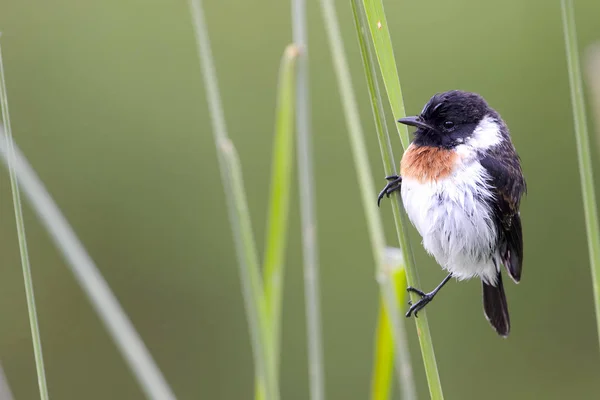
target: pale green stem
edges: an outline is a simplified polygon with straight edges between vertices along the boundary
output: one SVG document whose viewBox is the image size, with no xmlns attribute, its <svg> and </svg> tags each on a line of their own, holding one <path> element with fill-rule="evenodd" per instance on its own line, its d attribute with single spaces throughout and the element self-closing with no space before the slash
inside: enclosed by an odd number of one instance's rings
<svg viewBox="0 0 600 400">
<path fill-rule="evenodd" d="M 315 197 L 315 188 L 312 156 L 308 61 L 307 25 L 306 18 L 306 0 L 292 0 L 292 31 L 294 43 L 300 47 L 301 51 L 297 74 L 296 107 L 297 151 L 303 251 L 304 271 L 304 280 L 308 357 L 308 364 L 310 391 L 310 400 L 323 400 L 325 396 L 324 365 L 322 346 L 322 333 L 320 309 L 319 267 Z"/>
<path fill-rule="evenodd" d="M 363 206 L 367 220 L 368 230 L 371 242 L 374 259 L 378 274 L 385 274 L 384 253 L 385 242 L 383 232 L 383 228 L 376 204 L 376 194 L 369 163 L 361 123 L 359 117 L 359 112 L 351 82 L 352 82 L 345 54 L 336 11 L 332 0 L 321 0 L 322 10 L 337 78 L 344 111 L 359 183 Z M 382 290 L 385 300 L 387 309 L 396 316 L 391 315 L 393 328 L 396 334 L 401 328 L 400 324 L 394 319 L 399 313 L 396 302 L 397 296 L 393 293 L 394 286 L 389 279 L 385 279 Z M 401 335 L 395 336 L 395 342 L 400 343 L 404 340 Z"/>
<path fill-rule="evenodd" d="M 267 229 L 263 267 L 265 295 L 272 327 L 274 351 L 274 356 L 278 365 L 280 358 L 280 337 L 283 281 L 285 269 L 285 254 L 288 226 L 288 219 L 293 167 L 293 155 L 295 87 L 296 65 L 300 50 L 296 45 L 289 45 L 286 50 L 281 63 L 279 82 L 279 90 L 276 114 L 276 131 L 273 145 L 271 191 L 268 210 Z"/>
<path fill-rule="evenodd" d="M 371 105 L 379 140 L 379 145 L 384 167 L 393 163 L 393 157 L 387 127 L 384 121 L 384 111 L 379 88 L 372 50 L 367 37 L 364 9 L 358 0 L 353 0 L 352 5 L 365 74 L 370 95 Z M 403 319 L 398 319 L 400 312 L 397 302 L 393 300 L 394 310 L 388 309 L 388 316 L 392 324 L 392 333 L 394 337 L 395 354 L 398 373 L 398 384 L 405 400 L 416 399 L 416 392 L 405 328 Z M 388 291 L 388 297 L 393 282 L 392 277 L 388 275 L 388 279 L 383 281 L 386 285 L 382 285 L 382 289 Z"/>
<path fill-rule="evenodd" d="M 406 296 L 398 296 L 397 291 L 401 286 L 403 290 L 407 285 L 395 285 L 397 280 L 396 278 L 398 274 L 404 274 L 405 270 L 405 265 L 403 256 L 397 257 L 392 257 L 396 250 L 401 253 L 400 249 L 386 248 L 386 254 L 387 254 L 384 273 L 380 275 L 378 280 L 380 285 L 385 299 L 385 310 L 391 326 L 391 334 L 393 338 L 395 361 L 398 374 L 398 381 L 403 400 L 413 400 L 417 399 L 416 390 L 410 357 L 407 334 L 404 322 L 404 318 L 398 305 L 398 299 Z M 394 262 L 393 258 L 399 258 L 402 260 Z"/>
<path fill-rule="evenodd" d="M 175 397 L 170 388 L 132 324 L 118 302 L 107 283 L 79 240 L 69 224 L 32 168 L 13 142 L 14 150 L 13 167 L 20 186 L 40 220 L 49 233 L 52 239 L 65 258 L 75 277 L 89 298 L 95 310 L 106 327 L 129 366 L 132 370 L 142 389 L 149 399 L 162 400 L 174 400 Z M 6 137 L 0 125 L 0 155 L 4 163 L 8 165 L 10 151 Z"/>
<path fill-rule="evenodd" d="M 263 266 L 265 301 L 268 308 L 272 335 L 272 342 L 275 371 L 275 380 L 279 376 L 282 310 L 285 267 L 285 254 L 288 232 L 288 218 L 291 195 L 293 164 L 294 159 L 293 154 L 295 111 L 295 96 L 297 63 L 300 52 L 298 46 L 291 44 L 286 49 L 282 58 L 279 75 L 274 143 L 273 142 L 270 194 L 267 222 L 267 228 Z M 264 383 L 256 379 L 255 399 L 259 400 L 264 399 Z"/>
<path fill-rule="evenodd" d="M 37 315 L 34 292 L 34 288 L 29 257 L 23 214 L 18 180 L 14 168 L 14 150 L 13 145 L 5 78 L 1 46 L 0 47 L 0 103 L 2 111 L 2 118 L 6 133 L 6 140 L 5 145 L 8 150 L 8 165 L 16 224 L 22 266 L 29 318 L 39 390 L 41 400 L 49 400 L 43 356 L 41 338 Z"/>
<path fill-rule="evenodd" d="M 214 137 L 229 216 L 233 234 L 245 307 L 249 326 L 256 371 L 260 383 L 265 381 L 265 399 L 270 400 L 279 400 L 279 391 L 275 371 L 275 364 L 273 355 L 272 336 L 267 307 L 264 298 L 263 286 L 244 188 L 239 160 L 233 144 L 228 138 L 225 120 L 210 43 L 201 0 L 190 0 L 189 3 L 198 51 L 208 102 Z"/>
<path fill-rule="evenodd" d="M 600 228 L 598 220 L 590 146 L 586 120 L 584 96 L 578 50 L 575 18 L 572 0 L 561 0 L 563 26 L 567 59 L 575 133 L 578 156 L 581 185 L 587 234 L 589 254 L 596 314 L 597 329 L 600 337 Z"/>
<path fill-rule="evenodd" d="M 381 0 L 363 0 L 366 24 L 370 32 L 390 104 L 395 120 L 405 116 L 404 104 L 387 22 Z M 415 318 L 415 322 L 430 394 L 431 398 L 435 400 L 443 400 L 443 393 L 429 325 L 426 310 L 422 310 L 419 314 L 419 318 Z M 394 194 L 395 201 L 391 201 L 393 216 L 399 242 L 405 258 L 407 283 L 413 287 L 421 287 L 408 235 L 408 219 L 402 206 L 400 196 Z M 396 175 L 396 166 L 389 136 L 386 130 L 378 129 L 380 149 L 386 154 L 382 154 L 385 175 Z M 405 126 L 401 124 L 395 124 L 404 148 L 408 146 L 408 134 Z M 372 54 L 369 59 L 373 59 Z M 379 118 L 383 120 L 383 115 Z M 414 297 L 414 301 L 419 299 Z"/>
<path fill-rule="evenodd" d="M 353 155 L 356 166 L 357 175 L 363 206 L 366 216 L 369 236 L 371 240 L 372 251 L 378 271 L 384 271 L 383 255 L 385 244 L 383 233 L 383 227 L 378 213 L 374 194 L 376 194 L 369 163 L 357 104 L 352 85 L 352 81 L 343 45 L 337 14 L 332 0 L 321 0 L 322 12 L 331 52 L 339 88 Z"/>
</svg>

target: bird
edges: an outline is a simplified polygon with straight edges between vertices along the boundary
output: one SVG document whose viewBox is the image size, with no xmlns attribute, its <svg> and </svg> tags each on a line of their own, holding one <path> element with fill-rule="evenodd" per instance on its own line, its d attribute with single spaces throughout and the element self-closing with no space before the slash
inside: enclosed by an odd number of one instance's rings
<svg viewBox="0 0 600 400">
<path fill-rule="evenodd" d="M 451 278 L 462 280 L 477 278 L 482 280 L 484 316 L 500 336 L 507 337 L 510 331 L 510 318 L 502 279 L 501 266 L 505 268 L 509 277 L 517 284 L 521 279 L 523 256 L 523 241 L 520 202 L 527 189 L 520 158 L 511 140 L 509 129 L 497 111 L 490 107 L 486 100 L 479 94 L 460 90 L 452 90 L 434 94 L 425 105 L 419 115 L 401 118 L 397 122 L 416 128 L 413 141 L 406 149 L 400 162 L 400 175 L 386 176 L 387 184 L 378 196 L 378 207 L 384 196 L 400 191 L 402 202 L 410 221 L 422 237 L 422 244 L 425 249 L 449 275 L 430 293 L 411 287 L 406 288 L 421 297 L 414 303 L 410 302 L 406 317 L 414 316 L 428 304 Z"/>
</svg>

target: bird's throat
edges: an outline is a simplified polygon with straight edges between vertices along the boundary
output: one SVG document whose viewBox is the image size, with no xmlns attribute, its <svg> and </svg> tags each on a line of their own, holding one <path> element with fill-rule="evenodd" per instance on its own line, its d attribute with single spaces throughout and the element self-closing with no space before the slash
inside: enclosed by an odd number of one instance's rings
<svg viewBox="0 0 600 400">
<path fill-rule="evenodd" d="M 459 160 L 459 156 L 454 150 L 428 146 L 418 146 L 411 144 L 405 152 L 401 161 L 401 177 L 414 179 L 424 183 L 430 181 L 436 181 L 447 177 L 452 174 Z"/>
</svg>

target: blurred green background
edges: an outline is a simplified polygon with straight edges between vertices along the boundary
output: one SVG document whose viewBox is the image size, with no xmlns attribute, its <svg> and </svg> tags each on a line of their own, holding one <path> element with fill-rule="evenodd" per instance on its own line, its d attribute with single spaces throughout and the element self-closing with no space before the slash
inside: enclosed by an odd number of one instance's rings
<svg viewBox="0 0 600 400">
<path fill-rule="evenodd" d="M 251 399 L 253 392 L 252 358 L 235 259 L 188 8 L 186 1 L 3 1 L 0 6 L 0 26 L 14 135 L 99 266 L 180 399 Z M 485 2 L 471 0 L 385 1 L 408 113 L 415 114 L 433 93 L 455 88 L 479 92 L 505 117 L 523 161 L 529 192 L 522 204 L 526 254 L 522 284 L 506 283 L 513 327 L 508 340 L 498 338 L 483 317 L 479 282 L 451 283 L 428 310 L 441 377 L 447 399 L 597 399 L 600 395 L 600 366 L 559 5 L 558 0 Z M 318 2 L 309 1 L 311 74 L 327 394 L 330 399 L 365 399 L 368 395 L 378 297 L 373 263 L 352 160 Z M 258 245 L 262 250 L 267 202 L 277 74 L 280 56 L 291 38 L 289 1 L 207 0 L 205 6 L 230 133 L 240 153 Z M 142 399 L 142 393 L 76 282 L 30 209 L 25 211 L 50 394 L 53 399 Z M 38 399 L 35 369 L 7 174 L 3 170 L 0 180 L 0 359 L 17 400 Z M 298 203 L 293 201 L 285 294 L 281 398 L 308 399 Z M 337 2 L 360 105 L 376 182 L 385 184 L 348 0 Z M 600 38 L 600 1 L 580 0 L 575 5 L 581 49 Z M 445 274 L 424 252 L 413 228 L 414 247 L 424 290 L 434 287 Z M 418 389 L 423 399 L 428 395 L 413 323 L 408 324 Z M 390 246 L 396 244 L 389 205 L 382 206 Z M 397 160 L 402 153 L 398 138 L 394 136 Z"/>
</svg>

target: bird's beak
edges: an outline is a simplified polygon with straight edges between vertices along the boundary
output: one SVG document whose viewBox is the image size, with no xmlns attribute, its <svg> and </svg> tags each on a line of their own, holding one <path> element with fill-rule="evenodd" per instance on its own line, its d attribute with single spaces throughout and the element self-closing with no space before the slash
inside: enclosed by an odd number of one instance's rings
<svg viewBox="0 0 600 400">
<path fill-rule="evenodd" d="M 421 118 L 417 116 L 410 116 L 408 117 L 402 118 L 397 121 L 398 122 L 409 126 L 413 126 L 418 128 L 429 129 L 433 129 L 433 128 L 421 120 Z"/>
</svg>

